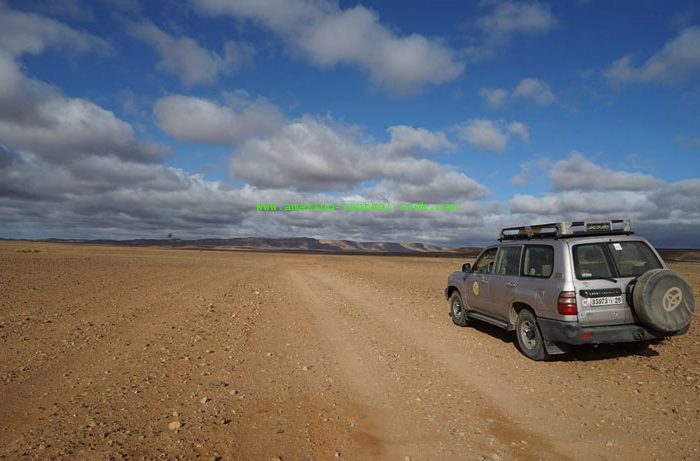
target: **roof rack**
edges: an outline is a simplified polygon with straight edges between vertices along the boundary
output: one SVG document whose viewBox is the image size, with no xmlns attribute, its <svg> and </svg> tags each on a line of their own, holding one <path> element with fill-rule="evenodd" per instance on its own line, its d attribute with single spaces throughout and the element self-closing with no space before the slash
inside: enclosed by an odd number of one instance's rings
<svg viewBox="0 0 700 461">
<path fill-rule="evenodd" d="M 617 219 L 606 221 L 574 221 L 505 228 L 501 229 L 498 240 L 527 240 L 541 238 L 560 238 L 575 237 L 592 235 L 605 235 L 632 234 L 629 219 Z"/>
</svg>

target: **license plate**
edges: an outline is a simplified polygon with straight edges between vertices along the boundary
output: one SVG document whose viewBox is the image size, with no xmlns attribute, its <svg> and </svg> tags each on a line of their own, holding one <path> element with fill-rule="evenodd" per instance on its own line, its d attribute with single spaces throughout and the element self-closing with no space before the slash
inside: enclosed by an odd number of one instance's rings
<svg viewBox="0 0 700 461">
<path fill-rule="evenodd" d="M 622 304 L 622 296 L 613 296 L 609 297 L 590 298 L 590 307 L 602 306 Z"/>
</svg>

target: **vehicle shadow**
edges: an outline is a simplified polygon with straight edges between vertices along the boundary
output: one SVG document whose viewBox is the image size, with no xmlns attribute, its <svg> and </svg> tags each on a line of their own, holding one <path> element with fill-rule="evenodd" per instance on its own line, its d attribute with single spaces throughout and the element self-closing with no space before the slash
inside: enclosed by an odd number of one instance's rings
<svg viewBox="0 0 700 461">
<path fill-rule="evenodd" d="M 660 354 L 654 349 L 654 345 L 640 351 L 631 350 L 630 345 L 620 344 L 602 344 L 598 345 L 592 345 L 570 346 L 566 354 L 550 356 L 549 362 L 566 362 L 606 360 L 631 356 L 648 357 L 654 357 Z M 504 343 L 512 344 L 518 354 L 515 337 L 515 332 L 508 331 L 488 323 L 477 320 L 472 320 L 469 327 L 479 332 L 501 340 Z"/>
<path fill-rule="evenodd" d="M 515 336 L 513 332 L 510 332 L 489 323 L 474 319 L 470 321 L 469 327 L 478 331 L 498 339 L 505 343 L 510 343 L 515 345 Z"/>
<path fill-rule="evenodd" d="M 591 345 L 571 346 L 566 354 L 552 356 L 549 361 L 556 362 L 596 361 L 632 356 L 645 357 L 654 357 L 660 354 L 651 346 L 645 349 L 637 351 L 631 349 L 629 345 L 623 344 L 601 344 L 599 345 Z"/>
</svg>

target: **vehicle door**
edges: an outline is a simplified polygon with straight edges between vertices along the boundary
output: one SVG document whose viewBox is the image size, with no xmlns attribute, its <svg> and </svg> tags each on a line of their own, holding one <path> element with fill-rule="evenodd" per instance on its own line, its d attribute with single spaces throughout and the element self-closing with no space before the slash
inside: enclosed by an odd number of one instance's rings
<svg viewBox="0 0 700 461">
<path fill-rule="evenodd" d="M 523 245 L 508 245 L 500 247 L 496 257 L 494 274 L 491 277 L 489 285 L 490 292 L 489 292 L 492 303 L 489 312 L 494 317 L 507 320 L 510 307 L 514 298 L 519 278 L 522 251 Z"/>
<path fill-rule="evenodd" d="M 472 275 L 465 280 L 466 285 L 465 289 L 468 305 L 472 308 L 485 312 L 490 312 L 491 303 L 489 291 L 489 286 L 493 273 L 497 251 L 497 246 L 484 250 L 475 263 L 472 269 Z"/>
<path fill-rule="evenodd" d="M 517 289 L 518 300 L 527 304 L 533 308 L 537 317 L 550 318 L 558 318 L 557 299 L 561 290 L 561 280 L 553 277 L 555 262 L 555 251 L 553 246 L 545 244 L 527 244 L 523 250 L 521 275 L 518 280 Z"/>
</svg>

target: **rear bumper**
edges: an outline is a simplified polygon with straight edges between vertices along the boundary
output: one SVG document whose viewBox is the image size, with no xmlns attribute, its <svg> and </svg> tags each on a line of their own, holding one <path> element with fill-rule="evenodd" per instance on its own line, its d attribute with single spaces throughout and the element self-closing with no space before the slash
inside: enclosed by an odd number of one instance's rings
<svg viewBox="0 0 700 461">
<path fill-rule="evenodd" d="M 581 325 L 575 322 L 565 322 L 551 319 L 539 318 L 538 323 L 545 341 L 551 343 L 561 343 L 575 345 L 588 344 L 619 343 L 645 341 L 658 339 L 683 334 L 687 331 L 688 327 L 673 333 L 662 333 L 651 330 L 638 324 L 590 327 Z"/>
</svg>

